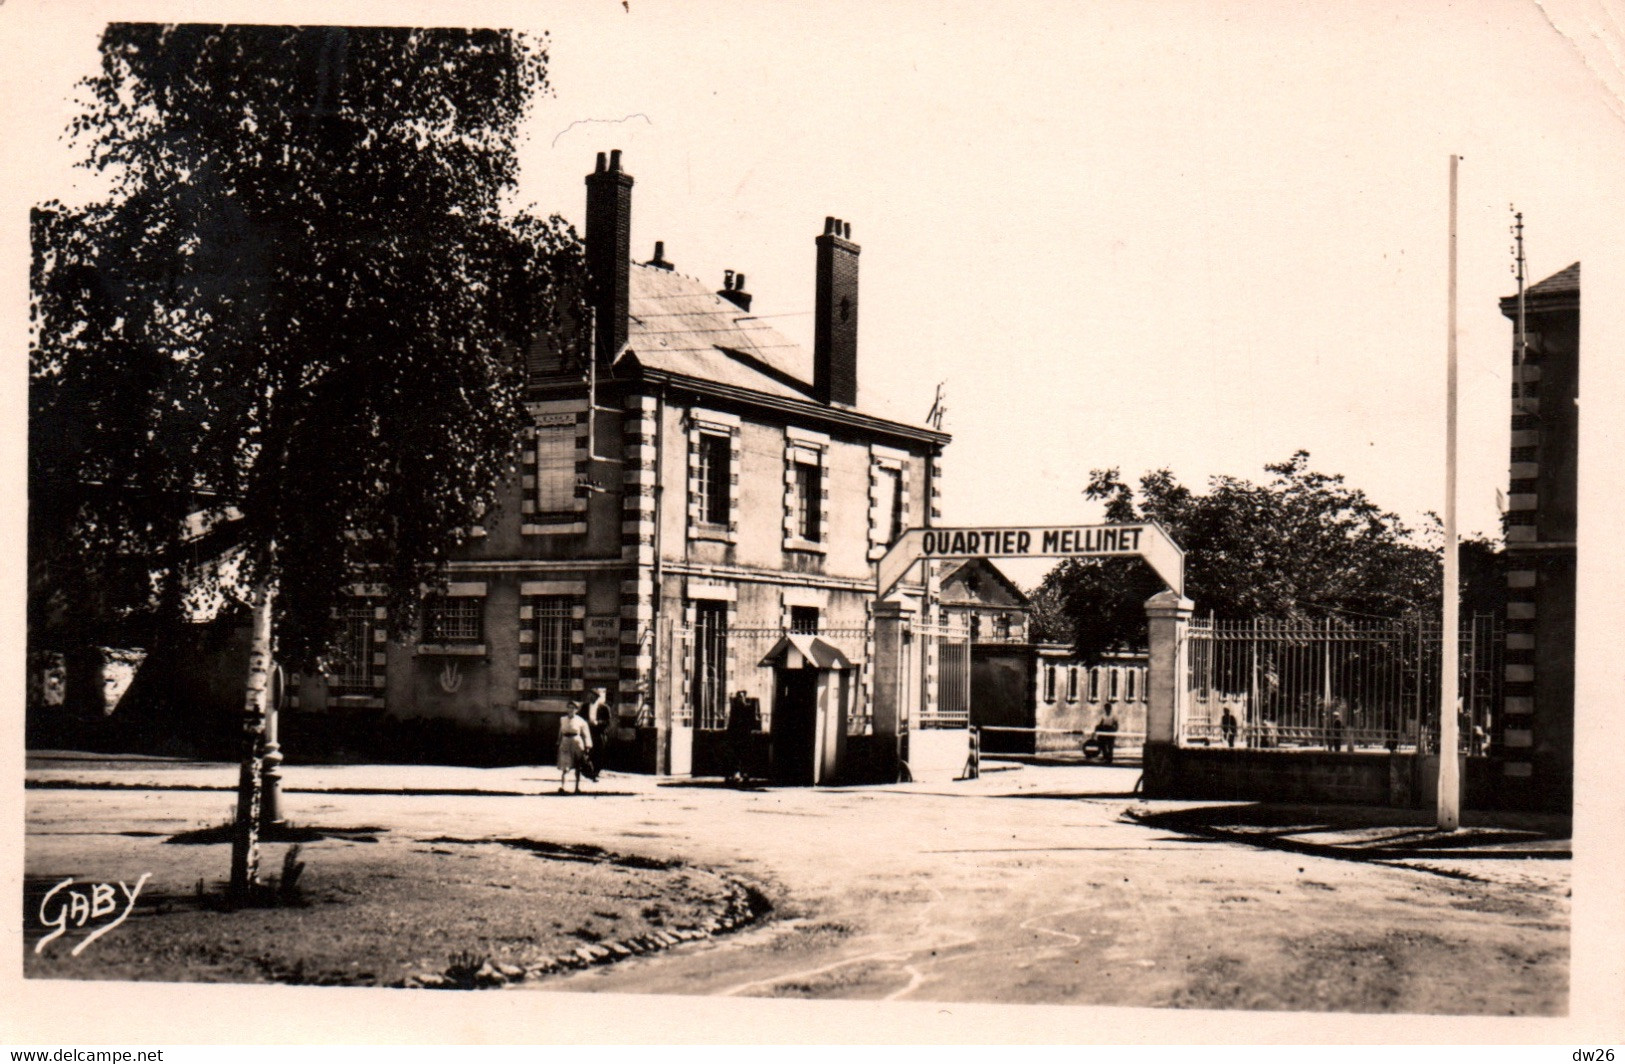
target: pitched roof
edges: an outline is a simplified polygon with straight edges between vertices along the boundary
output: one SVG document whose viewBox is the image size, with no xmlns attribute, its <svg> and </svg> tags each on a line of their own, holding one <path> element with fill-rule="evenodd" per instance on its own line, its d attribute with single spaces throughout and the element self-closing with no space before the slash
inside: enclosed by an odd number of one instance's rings
<svg viewBox="0 0 1625 1064">
<path fill-rule="evenodd" d="M 634 263 L 631 271 L 628 346 L 645 367 L 785 397 L 809 399 L 812 373 L 812 355 L 693 278 L 661 268 Z"/>
<path fill-rule="evenodd" d="M 1575 262 L 1562 270 L 1527 288 L 1526 295 L 1566 293 L 1579 291 L 1580 262 Z"/>
<path fill-rule="evenodd" d="M 784 635 L 768 652 L 759 664 L 764 667 L 780 666 L 798 668 L 811 667 L 817 669 L 850 669 L 854 667 L 851 660 L 841 649 L 820 636 L 809 634 L 792 633 Z M 792 649 L 799 657 L 791 655 Z"/>
<path fill-rule="evenodd" d="M 1579 305 L 1580 285 L 1580 262 L 1575 262 L 1562 270 L 1532 285 L 1525 289 L 1525 306 L 1530 313 L 1545 313 L 1577 310 Z M 1518 300 L 1515 294 L 1503 298 L 1498 302 L 1503 314 L 1511 319 L 1516 317 Z"/>
<path fill-rule="evenodd" d="M 1020 608 L 1024 609 L 1030 607 L 1030 598 L 994 564 L 986 558 L 971 558 L 942 577 L 941 596 L 943 602 L 955 605 L 981 605 Z M 1004 590 L 1006 600 L 1000 601 L 980 578 L 984 575 L 991 577 L 994 588 Z M 962 587 L 964 594 L 958 593 Z"/>
<path fill-rule="evenodd" d="M 812 402 L 813 353 L 788 339 L 761 319 L 724 299 L 699 280 L 674 271 L 634 262 L 630 273 L 628 351 L 643 368 L 740 388 L 780 399 Z M 918 431 L 937 432 L 898 411 L 894 404 L 872 395 L 860 398 L 858 413 Z"/>
</svg>

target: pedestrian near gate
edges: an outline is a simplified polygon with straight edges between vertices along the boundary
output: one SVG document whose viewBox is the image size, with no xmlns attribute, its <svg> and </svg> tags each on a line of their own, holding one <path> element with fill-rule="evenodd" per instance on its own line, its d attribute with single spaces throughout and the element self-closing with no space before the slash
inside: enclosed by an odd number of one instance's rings
<svg viewBox="0 0 1625 1064">
<path fill-rule="evenodd" d="M 1412 620 L 1328 616 L 1323 618 L 1230 620 L 1198 617 L 1189 621 L 1185 711 L 1178 740 L 1186 746 L 1315 747 L 1330 749 L 1438 752 L 1437 711 L 1443 638 L 1437 623 Z M 1501 693 L 1504 633 L 1495 616 L 1480 614 L 1466 620 L 1461 627 L 1460 682 L 1463 750 L 1489 731 L 1491 715 Z"/>
</svg>

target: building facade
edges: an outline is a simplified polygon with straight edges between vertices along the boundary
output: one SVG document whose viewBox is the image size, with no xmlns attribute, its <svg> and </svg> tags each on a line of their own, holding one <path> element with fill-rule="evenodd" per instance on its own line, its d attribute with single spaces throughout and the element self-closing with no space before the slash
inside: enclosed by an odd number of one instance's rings
<svg viewBox="0 0 1625 1064">
<path fill-rule="evenodd" d="M 973 643 L 1028 643 L 1031 607 L 1028 597 L 988 559 L 981 558 L 953 564 L 941 576 L 937 598 L 944 618 L 964 627 Z"/>
<path fill-rule="evenodd" d="M 1520 308 L 1517 296 L 1500 300 L 1500 309 L 1514 324 L 1510 473 L 1506 518 L 1507 608 L 1503 713 L 1492 745 L 1500 773 L 1489 800 L 1511 807 L 1568 810 L 1572 802 L 1574 694 L 1580 295 L 1579 262 L 1527 288 Z"/>
<path fill-rule="evenodd" d="M 783 749 L 827 742 L 857 751 L 872 732 L 874 565 L 900 531 L 935 519 L 946 434 L 867 413 L 857 402 L 858 247 L 848 224 L 830 217 L 816 235 L 815 346 L 809 353 L 753 314 L 745 276 L 729 271 L 716 289 L 678 271 L 657 242 L 652 259 L 634 263 L 629 242 L 633 180 L 614 151 L 587 176 L 585 237 L 594 345 L 538 342 L 528 353 L 530 427 L 523 443 L 521 473 L 502 504 L 452 563 L 446 592 L 427 603 L 419 638 L 405 645 L 388 642 L 380 609 L 358 584 L 346 618 L 349 648 L 333 675 L 306 677 L 298 690 L 298 713 L 368 713 L 387 721 L 428 720 L 502 739 L 516 761 L 547 761 L 566 704 L 601 687 L 614 719 L 605 744 L 608 763 L 631 770 L 671 773 L 723 771 L 730 702 L 741 692 L 759 711 L 758 745 Z M 787 633 L 816 638 L 820 661 L 839 676 L 838 701 L 813 732 L 774 708 L 801 698 L 781 673 L 806 656 L 779 649 L 776 666 L 763 663 Z M 919 582 L 900 588 L 897 597 L 919 604 L 926 590 Z"/>
</svg>

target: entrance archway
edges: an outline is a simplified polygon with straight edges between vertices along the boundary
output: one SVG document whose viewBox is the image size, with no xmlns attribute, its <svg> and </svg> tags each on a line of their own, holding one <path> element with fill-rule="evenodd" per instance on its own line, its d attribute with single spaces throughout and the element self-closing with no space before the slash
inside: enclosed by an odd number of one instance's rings
<svg viewBox="0 0 1625 1064">
<path fill-rule="evenodd" d="M 1148 743 L 1171 742 L 1177 711 L 1180 642 L 1176 638 L 1169 644 L 1159 620 L 1165 595 L 1182 617 L 1189 618 L 1190 603 L 1183 598 L 1184 552 L 1158 523 L 1145 522 L 1128 524 L 1109 523 L 1075 526 L 915 528 L 902 533 L 879 561 L 876 571 L 875 635 L 871 712 L 876 740 L 889 742 L 900 765 L 909 762 L 909 722 L 919 701 L 920 689 L 910 682 L 910 646 L 916 631 L 928 641 L 934 626 L 923 605 L 892 594 L 917 561 L 1125 556 L 1142 558 L 1169 588 L 1146 605 L 1151 622 L 1151 659 L 1155 682 L 1148 685 L 1146 738 Z M 929 646 L 919 658 L 929 660 Z"/>
</svg>

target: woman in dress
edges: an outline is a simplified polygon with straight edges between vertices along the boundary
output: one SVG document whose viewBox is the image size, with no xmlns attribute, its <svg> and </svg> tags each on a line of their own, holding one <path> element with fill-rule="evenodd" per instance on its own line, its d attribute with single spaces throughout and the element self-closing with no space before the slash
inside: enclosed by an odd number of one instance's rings
<svg viewBox="0 0 1625 1064">
<path fill-rule="evenodd" d="M 566 793 L 565 782 L 570 772 L 575 771 L 575 792 L 579 794 L 581 773 L 592 745 L 591 733 L 586 721 L 581 717 L 579 703 L 572 701 L 569 705 L 569 713 L 560 723 L 558 754 L 558 765 L 561 775 L 558 792 Z"/>
</svg>

